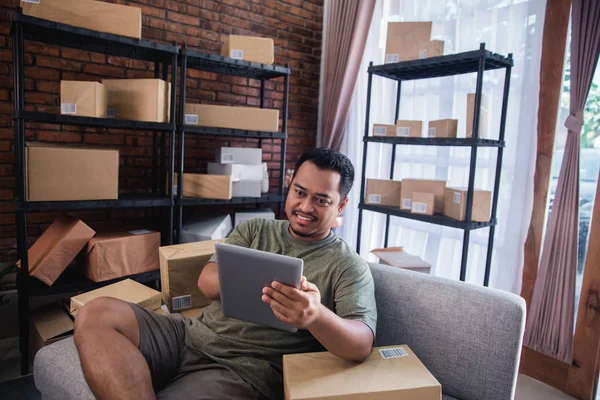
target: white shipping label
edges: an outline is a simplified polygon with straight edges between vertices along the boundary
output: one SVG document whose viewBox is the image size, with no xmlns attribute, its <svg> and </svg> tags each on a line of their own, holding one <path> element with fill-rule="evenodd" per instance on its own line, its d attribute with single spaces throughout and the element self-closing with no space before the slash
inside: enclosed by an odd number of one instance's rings
<svg viewBox="0 0 600 400">
<path fill-rule="evenodd" d="M 399 54 L 386 54 L 385 61 L 386 65 L 388 63 L 395 63 L 399 62 Z"/>
<path fill-rule="evenodd" d="M 110 107 L 108 108 L 107 109 L 107 118 L 114 118 L 115 116 L 115 108 Z"/>
<path fill-rule="evenodd" d="M 184 296 L 173 297 L 172 299 L 172 308 L 174 311 L 191 307 L 191 295 L 186 295 Z"/>
<path fill-rule="evenodd" d="M 61 114 L 76 114 L 77 112 L 77 106 L 76 104 L 68 103 L 62 103 L 61 106 Z"/>
<path fill-rule="evenodd" d="M 411 211 L 414 213 L 426 213 L 427 211 L 427 204 L 425 203 L 417 202 L 413 202 Z"/>
<path fill-rule="evenodd" d="M 397 127 L 396 130 L 396 135 L 402 137 L 409 137 L 410 135 L 410 127 Z"/>
<path fill-rule="evenodd" d="M 402 347 L 397 347 L 393 348 L 379 349 L 381 356 L 385 359 L 397 358 L 402 357 L 408 356 L 408 354 L 404 348 Z"/>
<path fill-rule="evenodd" d="M 386 134 L 386 127 L 382 126 L 375 126 L 374 129 L 374 135 L 381 136 L 385 136 Z"/>
<path fill-rule="evenodd" d="M 27 3 L 36 4 L 40 4 L 40 0 L 22 0 L 22 2 Z"/>
<path fill-rule="evenodd" d="M 461 202 L 461 193 L 459 192 L 454 192 L 453 197 L 453 201 L 456 203 L 460 204 Z"/>
<path fill-rule="evenodd" d="M 381 202 L 381 195 L 377 194 L 370 194 L 368 197 L 368 203 L 373 204 L 380 204 Z"/>
<path fill-rule="evenodd" d="M 412 199 L 402 199 L 402 208 L 405 209 L 411 209 L 412 207 Z"/>
<path fill-rule="evenodd" d="M 428 137 L 435 137 L 436 135 L 436 128 L 434 127 L 432 127 L 428 129 Z"/>
<path fill-rule="evenodd" d="M 185 114 L 185 124 L 190 125 L 197 125 L 198 123 L 198 115 L 196 114 Z"/>
<path fill-rule="evenodd" d="M 232 153 L 227 153 L 223 152 L 225 153 L 221 153 L 221 163 L 224 164 L 233 164 L 235 160 L 234 154 Z"/>
<path fill-rule="evenodd" d="M 427 49 L 426 49 L 419 51 L 419 59 L 423 59 L 427 58 Z"/>
<path fill-rule="evenodd" d="M 230 52 L 231 56 L 230 58 L 242 60 L 244 55 L 243 50 L 237 49 L 232 49 Z"/>
</svg>

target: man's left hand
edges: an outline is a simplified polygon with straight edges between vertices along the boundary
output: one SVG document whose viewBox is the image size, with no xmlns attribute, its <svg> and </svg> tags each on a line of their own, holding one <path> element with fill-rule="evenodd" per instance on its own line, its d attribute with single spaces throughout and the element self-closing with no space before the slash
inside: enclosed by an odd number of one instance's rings
<svg viewBox="0 0 600 400">
<path fill-rule="evenodd" d="M 274 314 L 279 320 L 299 329 L 308 328 L 311 323 L 316 319 L 322 306 L 320 293 L 315 284 L 309 283 L 303 275 L 300 289 L 286 285 L 276 281 L 272 282 L 271 287 L 267 287 L 263 288 L 262 300 L 271 306 Z"/>
</svg>

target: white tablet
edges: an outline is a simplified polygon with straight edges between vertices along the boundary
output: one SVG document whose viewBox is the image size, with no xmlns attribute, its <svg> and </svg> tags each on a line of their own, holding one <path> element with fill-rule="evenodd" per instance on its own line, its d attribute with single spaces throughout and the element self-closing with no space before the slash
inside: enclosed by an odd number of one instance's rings
<svg viewBox="0 0 600 400">
<path fill-rule="evenodd" d="M 300 288 L 303 269 L 303 260 L 296 258 L 223 243 L 215 243 L 217 257 L 221 307 L 225 316 L 293 332 L 297 332 L 297 329 L 281 321 L 274 315 L 270 305 L 262 301 L 262 291 L 265 286 L 270 286 L 274 280 L 290 286 Z"/>
</svg>

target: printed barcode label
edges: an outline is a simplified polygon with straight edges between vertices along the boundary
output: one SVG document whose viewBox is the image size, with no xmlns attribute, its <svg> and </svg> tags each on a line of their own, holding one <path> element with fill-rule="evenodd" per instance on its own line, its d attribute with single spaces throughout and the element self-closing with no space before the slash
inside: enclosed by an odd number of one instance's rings
<svg viewBox="0 0 600 400">
<path fill-rule="evenodd" d="M 402 208 L 405 209 L 411 209 L 412 205 L 412 199 L 402 199 Z"/>
<path fill-rule="evenodd" d="M 108 108 L 107 109 L 107 118 L 114 118 L 115 116 L 115 108 L 110 107 Z"/>
<path fill-rule="evenodd" d="M 61 106 L 61 113 L 64 114 L 76 114 L 77 110 L 76 104 L 68 103 L 62 103 Z"/>
<path fill-rule="evenodd" d="M 461 202 L 461 193 L 459 192 L 454 192 L 453 197 L 454 197 L 453 200 L 454 202 L 460 204 Z"/>
<path fill-rule="evenodd" d="M 396 135 L 399 136 L 404 137 L 408 137 L 410 134 L 410 127 L 397 127 L 396 130 Z"/>
<path fill-rule="evenodd" d="M 36 4 L 40 4 L 40 0 L 22 0 L 22 2 Z"/>
<path fill-rule="evenodd" d="M 399 54 L 387 54 L 386 57 L 386 63 L 395 63 L 399 62 Z"/>
<path fill-rule="evenodd" d="M 191 307 L 191 295 L 184 295 L 186 296 L 182 296 L 174 297 L 172 299 L 172 307 L 173 311 Z"/>
<path fill-rule="evenodd" d="M 372 204 L 380 204 L 381 202 L 381 195 L 377 194 L 370 194 L 368 197 L 368 202 Z"/>
<path fill-rule="evenodd" d="M 436 135 L 436 128 L 434 127 L 432 127 L 428 129 L 428 137 L 435 137 Z"/>
<path fill-rule="evenodd" d="M 411 211 L 414 213 L 426 213 L 427 211 L 427 207 L 426 203 L 417 202 L 413 202 Z"/>
<path fill-rule="evenodd" d="M 197 125 L 198 123 L 198 115 L 196 114 L 185 114 L 185 124 L 192 125 Z"/>
<path fill-rule="evenodd" d="M 427 49 L 426 49 L 419 51 L 419 59 L 423 59 L 427 57 Z"/>
<path fill-rule="evenodd" d="M 231 50 L 231 58 L 236 59 L 242 60 L 243 58 L 243 50 L 233 49 L 235 50 Z"/>
<path fill-rule="evenodd" d="M 383 136 L 387 135 L 386 134 L 386 127 L 382 126 L 375 126 L 374 129 L 374 135 Z"/>
<path fill-rule="evenodd" d="M 408 356 L 408 354 L 405 349 L 401 347 L 396 347 L 398 348 L 393 348 L 379 349 L 381 356 L 385 359 L 396 358 Z"/>
<path fill-rule="evenodd" d="M 139 230 L 135 230 L 129 231 L 129 234 L 136 235 L 140 235 L 152 233 L 152 231 L 145 229 L 137 229 Z"/>
</svg>

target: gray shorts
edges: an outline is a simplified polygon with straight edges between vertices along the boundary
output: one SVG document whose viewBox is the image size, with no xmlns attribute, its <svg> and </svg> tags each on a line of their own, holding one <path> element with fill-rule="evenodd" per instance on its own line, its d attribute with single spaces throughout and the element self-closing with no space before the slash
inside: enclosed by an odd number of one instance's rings
<svg viewBox="0 0 600 400">
<path fill-rule="evenodd" d="M 245 381 L 237 374 L 228 368 L 215 362 L 204 355 L 185 344 L 185 318 L 178 316 L 164 316 L 140 307 L 134 304 L 130 304 L 138 321 L 140 332 L 140 350 L 149 365 L 154 389 L 157 394 L 157 399 L 189 399 L 206 400 L 253 399 L 260 400 L 264 399 L 254 387 Z"/>
</svg>

